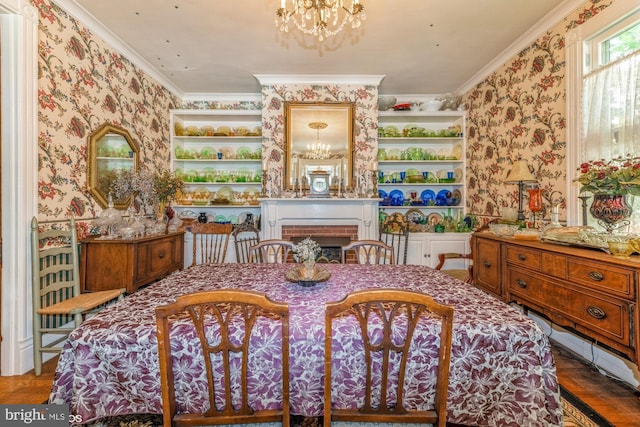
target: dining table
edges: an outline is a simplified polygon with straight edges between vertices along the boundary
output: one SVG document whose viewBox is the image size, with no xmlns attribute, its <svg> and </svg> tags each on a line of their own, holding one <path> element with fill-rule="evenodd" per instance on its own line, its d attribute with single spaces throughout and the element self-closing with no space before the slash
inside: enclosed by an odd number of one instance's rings
<svg viewBox="0 0 640 427">
<path fill-rule="evenodd" d="M 559 387 L 553 356 L 548 338 L 537 324 L 519 310 L 468 284 L 426 266 L 406 265 L 321 264 L 330 274 L 328 280 L 307 286 L 288 280 L 286 273 L 297 264 L 230 264 L 195 265 L 149 285 L 97 313 L 71 333 L 59 357 L 49 401 L 50 404 L 69 404 L 71 413 L 84 423 L 106 417 L 133 414 L 162 414 L 162 405 L 157 348 L 155 308 L 173 302 L 181 295 L 217 289 L 237 289 L 264 292 L 271 300 L 289 303 L 290 316 L 290 413 L 313 418 L 323 414 L 323 404 L 325 303 L 341 300 L 349 293 L 365 289 L 388 288 L 412 290 L 430 295 L 438 302 L 454 306 L 454 319 L 448 394 L 447 422 L 472 426 L 562 426 L 562 412 Z M 335 369 L 332 388 L 342 402 L 353 402 L 362 398 L 362 392 L 345 363 L 334 365 Z M 275 376 L 259 372 L 261 364 L 257 362 L 249 374 L 254 380 L 249 399 L 259 406 L 274 386 Z M 423 386 L 428 383 L 410 362 L 405 397 L 417 405 L 430 391 Z M 267 334 L 259 335 L 251 341 L 257 353 L 277 359 L 281 356 L 281 350 Z M 203 394 L 207 389 L 194 384 L 207 384 L 204 376 L 195 375 L 176 387 L 186 393 Z M 180 369 L 201 373 L 202 361 L 194 359 L 184 363 L 194 364 Z M 339 353 L 345 359 L 352 357 L 349 347 L 356 338 L 351 337 Z M 194 401 L 204 396 L 183 396 L 182 401 Z"/>
</svg>

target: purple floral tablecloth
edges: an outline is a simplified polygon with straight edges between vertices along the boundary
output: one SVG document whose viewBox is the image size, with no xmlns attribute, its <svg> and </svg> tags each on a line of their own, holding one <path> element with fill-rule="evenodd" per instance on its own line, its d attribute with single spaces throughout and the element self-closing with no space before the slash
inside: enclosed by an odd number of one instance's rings
<svg viewBox="0 0 640 427">
<path fill-rule="evenodd" d="M 224 264 L 192 267 L 145 288 L 97 314 L 72 333 L 60 356 L 50 397 L 51 404 L 70 404 L 71 412 L 86 422 L 102 417 L 138 413 L 162 413 L 154 308 L 174 301 L 179 295 L 213 289 L 234 288 L 265 292 L 272 300 L 289 302 L 290 308 L 290 365 L 291 413 L 307 416 L 321 416 L 323 407 L 323 374 L 324 303 L 343 299 L 349 292 L 369 288 L 394 287 L 420 291 L 431 295 L 439 302 L 454 305 L 455 313 L 447 419 L 453 423 L 488 426 L 561 426 L 562 416 L 559 389 L 552 353 L 547 338 L 536 324 L 516 310 L 475 288 L 427 267 L 399 265 L 326 265 L 332 275 L 328 281 L 309 288 L 285 281 L 284 274 L 293 265 L 252 265 Z M 334 374 L 334 391 L 346 405 L 360 398 L 352 373 L 339 367 Z M 406 398 L 418 405 L 432 393 L 424 388 L 425 383 L 417 374 L 410 378 Z M 251 393 L 264 406 L 277 378 L 265 371 Z M 194 377 L 176 386 L 196 395 L 202 391 L 197 376 L 203 370 L 195 366 L 181 366 L 183 372 L 194 371 Z M 279 344 L 266 335 L 257 345 L 257 353 L 279 355 Z M 349 359 L 351 341 L 346 339 L 336 356 Z"/>
</svg>

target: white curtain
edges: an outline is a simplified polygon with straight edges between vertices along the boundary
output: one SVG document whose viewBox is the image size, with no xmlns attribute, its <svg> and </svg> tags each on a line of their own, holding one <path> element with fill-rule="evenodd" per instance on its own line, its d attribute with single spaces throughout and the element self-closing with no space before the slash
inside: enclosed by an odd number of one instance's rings
<svg viewBox="0 0 640 427">
<path fill-rule="evenodd" d="M 640 50 L 594 71 L 585 76 L 583 91 L 584 147 L 583 160 L 609 159 L 629 154 L 640 155 Z"/>
</svg>

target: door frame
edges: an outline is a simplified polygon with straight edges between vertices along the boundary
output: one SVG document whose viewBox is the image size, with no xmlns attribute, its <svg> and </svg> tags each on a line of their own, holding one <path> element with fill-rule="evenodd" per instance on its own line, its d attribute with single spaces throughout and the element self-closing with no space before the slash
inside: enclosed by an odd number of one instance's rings
<svg viewBox="0 0 640 427">
<path fill-rule="evenodd" d="M 0 38 L 2 57 L 0 63 L 0 84 L 3 88 L 0 98 L 0 111 L 2 124 L 1 135 L 1 213 L 2 253 L 0 330 L 2 334 L 0 372 L 1 376 L 21 374 L 33 368 L 30 262 L 29 247 L 30 219 L 37 214 L 37 141 L 38 133 L 37 74 L 38 12 L 27 0 L 0 0 Z"/>
</svg>

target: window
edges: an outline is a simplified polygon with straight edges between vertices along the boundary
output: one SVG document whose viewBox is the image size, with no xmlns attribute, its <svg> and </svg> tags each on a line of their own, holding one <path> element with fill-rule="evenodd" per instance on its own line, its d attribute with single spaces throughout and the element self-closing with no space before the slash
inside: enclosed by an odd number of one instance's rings
<svg viewBox="0 0 640 427">
<path fill-rule="evenodd" d="M 629 154 L 640 155 L 640 8 L 632 2 L 618 1 L 575 30 L 567 34 L 567 139 L 567 169 L 568 186 L 567 197 L 567 219 L 570 224 L 583 224 L 586 217 L 586 224 L 595 225 L 595 221 L 579 203 L 578 195 L 579 185 L 573 181 L 577 176 L 577 166 L 584 161 L 604 158 L 609 159 Z M 640 200 L 631 200 L 635 205 L 634 212 L 640 211 Z M 632 222 L 640 228 L 640 218 L 635 218 Z"/>
</svg>

